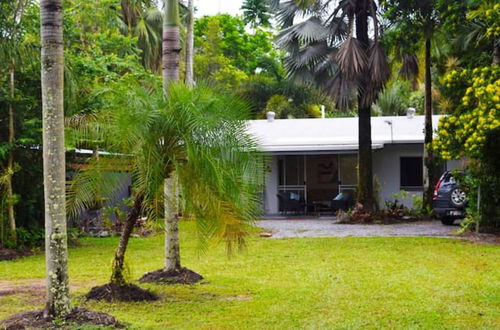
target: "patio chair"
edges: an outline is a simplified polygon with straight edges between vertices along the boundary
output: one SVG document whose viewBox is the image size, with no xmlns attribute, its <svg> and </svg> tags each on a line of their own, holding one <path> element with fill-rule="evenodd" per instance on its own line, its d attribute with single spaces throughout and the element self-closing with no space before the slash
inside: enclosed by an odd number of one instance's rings
<svg viewBox="0 0 500 330">
<path fill-rule="evenodd" d="M 279 209 L 282 215 L 287 215 L 288 212 L 294 212 L 295 214 L 304 213 L 305 213 L 305 210 L 306 204 L 303 198 L 296 199 L 292 199 L 290 193 L 285 192 L 281 192 L 277 194 L 277 195 L 279 202 Z"/>
<path fill-rule="evenodd" d="M 343 210 L 344 211 L 349 209 L 353 204 L 354 199 L 353 198 L 353 192 L 351 191 L 344 191 L 339 193 L 336 197 L 332 199 L 331 204 L 331 208 L 333 212 L 335 212 L 339 210 Z"/>
</svg>

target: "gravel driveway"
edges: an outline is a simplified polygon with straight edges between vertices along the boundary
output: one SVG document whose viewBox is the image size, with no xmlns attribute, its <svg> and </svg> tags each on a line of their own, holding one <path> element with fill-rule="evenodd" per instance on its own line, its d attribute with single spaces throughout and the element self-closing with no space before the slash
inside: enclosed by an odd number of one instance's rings
<svg viewBox="0 0 500 330">
<path fill-rule="evenodd" d="M 421 236 L 444 237 L 453 237 L 452 232 L 459 228 L 456 226 L 446 226 L 437 221 L 431 221 L 408 223 L 385 225 L 358 225 L 338 224 L 331 220 L 311 219 L 313 220 L 261 220 L 256 224 L 268 232 L 272 232 L 272 238 L 303 237 L 336 237 L 355 236 L 359 237 L 380 236 Z"/>
</svg>

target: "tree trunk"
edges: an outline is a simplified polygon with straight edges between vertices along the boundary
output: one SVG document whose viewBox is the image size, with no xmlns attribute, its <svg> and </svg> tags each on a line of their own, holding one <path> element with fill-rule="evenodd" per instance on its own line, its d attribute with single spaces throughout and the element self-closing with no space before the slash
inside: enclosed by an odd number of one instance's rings
<svg viewBox="0 0 500 330">
<path fill-rule="evenodd" d="M 64 59 L 63 48 L 63 39 L 62 0 L 42 0 L 40 4 L 41 24 L 41 64 L 43 139 L 43 164 L 45 207 L 45 243 L 46 263 L 47 297 L 45 315 L 60 318 L 68 314 L 71 310 L 69 292 L 67 256 L 67 243 L 65 193 L 65 159 L 64 136 L 63 82 Z"/>
<path fill-rule="evenodd" d="M 362 204 L 365 211 L 374 211 L 373 183 L 372 162 L 372 149 L 371 126 L 371 105 L 366 103 L 364 95 L 363 96 L 361 90 L 358 94 L 358 137 L 359 141 L 358 162 L 359 179 L 358 182 L 358 202 Z M 356 15 L 356 36 L 366 52 L 369 46 L 368 29 L 368 3 L 364 0 L 360 0 L 358 4 Z M 369 73 L 365 72 L 362 76 L 365 81 L 364 85 L 369 84 Z"/>
<path fill-rule="evenodd" d="M 124 228 L 122 232 L 117 250 L 116 250 L 114 259 L 111 279 L 111 283 L 121 286 L 126 284 L 126 280 L 124 276 L 124 265 L 125 255 L 129 239 L 132 233 L 135 224 L 137 220 L 140 215 L 142 204 L 143 196 L 136 196 L 134 200 L 134 204 L 130 212 L 128 213 Z"/>
<path fill-rule="evenodd" d="M 12 182 L 14 170 L 14 156 L 13 152 L 15 135 L 14 118 L 14 112 L 12 104 L 14 98 L 15 82 L 15 75 L 14 68 L 15 64 L 13 60 L 12 66 L 10 70 L 10 96 L 11 100 L 9 103 L 8 109 L 9 123 L 8 122 L 9 128 L 8 137 L 9 149 L 7 169 L 7 180 L 6 184 L 7 188 L 7 201 L 8 217 L 10 233 L 10 238 L 15 246 L 17 246 L 17 237 L 15 216 L 14 207 L 15 202 L 14 199 L 13 186 Z"/>
<path fill-rule="evenodd" d="M 168 93 L 169 83 L 179 81 L 179 56 L 180 50 L 179 21 L 178 0 L 166 0 L 165 11 L 166 9 L 163 30 L 163 43 L 162 47 L 163 75 L 163 87 L 166 94 Z M 179 244 L 178 225 L 177 196 L 175 189 L 175 176 L 168 173 L 164 183 L 165 222 L 165 271 L 172 271 L 180 269 L 180 259 Z"/>
<path fill-rule="evenodd" d="M 493 56 L 492 61 L 492 65 L 500 65 L 500 40 L 495 38 L 494 43 Z"/>
<path fill-rule="evenodd" d="M 431 41 L 430 37 L 426 37 L 425 44 L 425 125 L 424 156 L 424 171 L 423 175 L 424 181 L 424 186 L 423 207 L 427 210 L 431 210 L 433 197 L 433 184 L 435 183 L 436 171 L 436 166 L 435 157 L 431 149 L 428 148 L 432 142 L 433 138 L 432 111 L 432 97 L 431 62 Z"/>
<path fill-rule="evenodd" d="M 194 85 L 193 67 L 194 45 L 194 17 L 193 0 L 188 0 L 188 20 L 186 42 L 186 75 L 185 79 L 186 83 L 190 86 Z"/>
<path fill-rule="evenodd" d="M 165 220 L 165 253 L 166 257 L 165 262 L 165 271 L 170 272 L 174 272 L 181 269 L 179 242 L 178 217 L 178 205 L 175 180 L 173 175 L 166 179 L 165 178 L 164 187 L 164 198 Z"/>
<path fill-rule="evenodd" d="M 163 68 L 162 66 L 163 86 L 166 94 L 167 93 L 170 82 L 177 82 L 179 79 L 179 61 L 181 48 L 180 45 L 179 20 L 178 0 L 166 0 L 165 9 L 165 14 L 163 26 L 162 57 Z"/>
</svg>

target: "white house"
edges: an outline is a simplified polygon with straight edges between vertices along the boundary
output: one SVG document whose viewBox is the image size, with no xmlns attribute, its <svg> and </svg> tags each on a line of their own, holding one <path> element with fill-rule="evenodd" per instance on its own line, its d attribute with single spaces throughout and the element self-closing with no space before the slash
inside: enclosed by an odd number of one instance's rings
<svg viewBox="0 0 500 330">
<path fill-rule="evenodd" d="M 322 203 L 326 204 L 340 192 L 355 188 L 357 183 L 358 121 L 358 117 L 318 119 L 274 119 L 273 113 L 268 113 L 268 119 L 249 121 L 248 130 L 258 139 L 262 151 L 270 155 L 271 160 L 265 184 L 264 201 L 266 215 L 279 214 L 278 192 L 292 192 L 302 198 L 310 205 Z M 373 171 L 379 190 L 378 202 L 384 208 L 384 201 L 392 199 L 392 195 L 402 190 L 421 195 L 423 190 L 423 164 L 424 116 L 414 116 L 411 109 L 406 116 L 372 117 L 371 122 L 372 131 Z M 459 164 L 455 161 L 445 163 L 443 170 L 456 168 Z M 440 116 L 433 116 L 433 127 L 436 127 Z M 404 201 L 407 206 L 411 206 L 411 199 Z"/>
</svg>

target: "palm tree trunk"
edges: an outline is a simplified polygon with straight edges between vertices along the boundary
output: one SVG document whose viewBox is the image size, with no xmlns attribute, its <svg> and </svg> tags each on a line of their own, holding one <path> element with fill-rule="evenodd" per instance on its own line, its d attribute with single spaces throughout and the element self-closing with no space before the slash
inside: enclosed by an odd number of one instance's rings
<svg viewBox="0 0 500 330">
<path fill-rule="evenodd" d="M 175 177 L 173 175 L 166 179 L 165 178 L 164 189 L 164 197 L 165 219 L 165 253 L 166 257 L 165 262 L 165 272 L 175 272 L 181 269 L 178 225 L 179 221 L 178 216 L 178 210 L 177 205 L 178 205 L 175 181 Z"/>
<path fill-rule="evenodd" d="M 179 57 L 180 50 L 179 19 L 178 0 L 166 0 L 165 11 L 166 9 L 163 27 L 163 34 L 162 55 L 163 69 L 162 73 L 163 77 L 163 87 L 166 94 L 167 94 L 170 83 L 179 81 Z M 169 174 L 164 183 L 165 217 L 165 271 L 180 269 L 180 258 L 178 228 L 177 195 L 175 189 L 174 176 Z"/>
<path fill-rule="evenodd" d="M 369 211 L 373 211 L 374 207 L 373 184 L 372 161 L 372 149 L 371 126 L 371 106 L 364 101 L 365 98 L 360 91 L 358 94 L 358 136 L 359 141 L 358 162 L 359 179 L 358 182 L 358 202 L 363 205 L 364 210 Z M 368 29 L 368 13 L 369 7 L 367 1 L 362 0 L 358 2 L 358 9 L 356 13 L 356 36 L 366 52 L 369 46 Z M 361 76 L 368 78 L 368 71 Z"/>
<path fill-rule="evenodd" d="M 112 270 L 111 283 L 121 286 L 126 284 L 126 280 L 124 274 L 124 265 L 125 255 L 129 239 L 132 233 L 135 224 L 137 220 L 140 215 L 142 204 L 143 196 L 136 196 L 134 200 L 134 204 L 131 210 L 128 214 L 120 239 L 118 247 L 115 253 Z"/>
<path fill-rule="evenodd" d="M 179 61 L 181 48 L 180 45 L 179 18 L 178 0 L 166 0 L 165 9 L 165 14 L 163 26 L 162 55 L 163 70 L 162 71 L 164 89 L 167 93 L 169 82 L 177 82 L 179 79 Z"/>
<path fill-rule="evenodd" d="M 424 108 L 425 116 L 425 129 L 424 152 L 424 188 L 423 205 L 424 209 L 430 210 L 432 206 L 433 192 L 433 184 L 435 183 L 436 171 L 435 157 L 431 149 L 428 148 L 433 139 L 432 110 L 432 97 L 431 62 L 431 38 L 427 35 L 425 42 L 425 110 Z"/>
<path fill-rule="evenodd" d="M 45 315 L 60 318 L 68 314 L 71 310 L 69 292 L 68 271 L 66 217 L 65 196 L 65 159 L 64 136 L 63 81 L 64 59 L 63 40 L 62 0 L 41 0 L 40 4 L 41 24 L 41 67 L 43 131 L 43 162 L 45 209 L 45 241 L 47 292 Z"/>
<path fill-rule="evenodd" d="M 189 86 L 193 86 L 194 83 L 193 70 L 194 42 L 194 17 L 193 0 L 188 0 L 188 18 L 186 46 L 186 76 L 185 78 L 186 82 Z"/>
<path fill-rule="evenodd" d="M 12 104 L 14 96 L 15 84 L 15 76 L 14 67 L 15 65 L 13 60 L 12 66 L 10 70 L 10 94 L 11 102 L 9 102 L 8 110 L 9 122 L 8 127 L 9 125 L 8 142 L 10 146 L 8 155 L 7 174 L 7 180 L 6 184 L 7 188 L 7 201 L 8 217 L 10 233 L 10 237 L 14 245 L 17 246 L 17 240 L 16 225 L 14 208 L 15 200 L 14 202 L 13 186 L 12 181 L 14 169 L 14 161 L 13 146 L 15 137 L 14 116 L 14 112 Z"/>
</svg>

